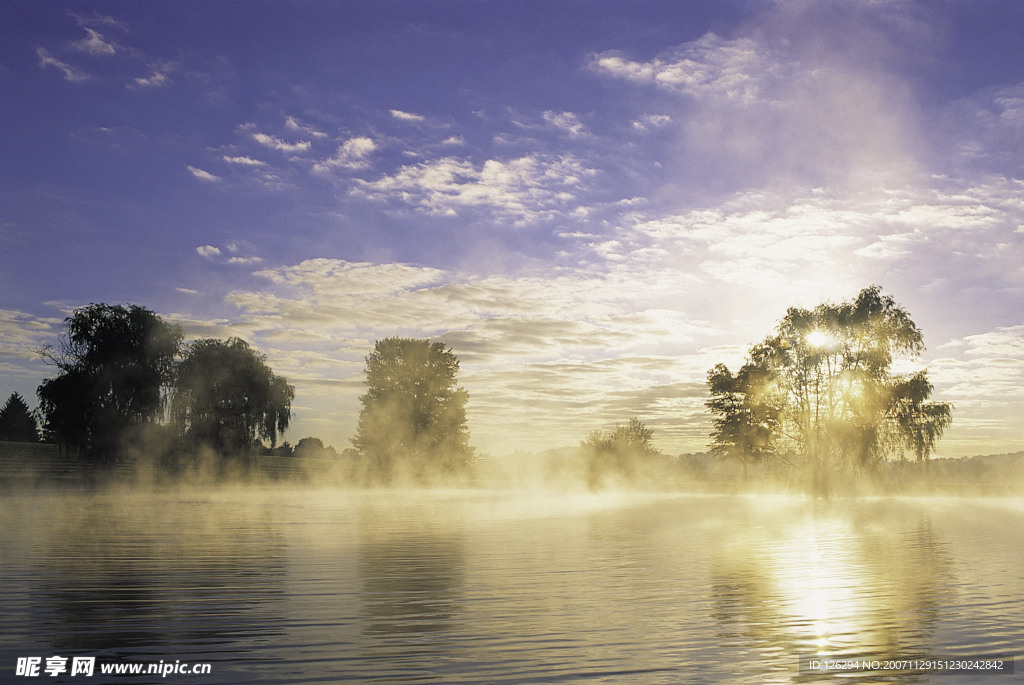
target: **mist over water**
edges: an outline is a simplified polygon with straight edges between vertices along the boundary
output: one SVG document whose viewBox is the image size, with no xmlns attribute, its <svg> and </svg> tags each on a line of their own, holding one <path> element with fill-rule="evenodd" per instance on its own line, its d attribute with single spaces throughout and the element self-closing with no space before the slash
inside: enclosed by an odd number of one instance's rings
<svg viewBox="0 0 1024 685">
<path fill-rule="evenodd" d="M 915 498 L 818 500 L 792 496 L 609 493 L 488 490 L 359 490 L 238 487 L 234 489 L 137 493 L 9 493 L 0 501 L 3 653 L 0 668 L 12 676 L 17 656 L 96 656 L 101 660 L 212 662 L 212 676 L 176 676 L 194 682 L 577 682 L 812 682 L 829 678 L 797 673 L 798 654 L 892 658 L 1015 655 L 1024 637 L 1024 579 L 1019 562 L 1024 543 L 1024 507 L 1019 499 Z M 889 675 L 887 682 L 975 682 L 971 677 L 904 674 Z M 877 683 L 877 676 L 863 673 L 851 679 Z"/>
</svg>

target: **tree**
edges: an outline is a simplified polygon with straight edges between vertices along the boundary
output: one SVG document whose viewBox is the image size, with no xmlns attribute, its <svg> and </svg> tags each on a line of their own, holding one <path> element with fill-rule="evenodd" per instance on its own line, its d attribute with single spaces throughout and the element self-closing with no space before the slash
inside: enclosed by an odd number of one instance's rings
<svg viewBox="0 0 1024 685">
<path fill-rule="evenodd" d="M 707 382 L 711 396 L 706 405 L 713 415 L 712 421 L 714 429 L 711 451 L 716 457 L 734 459 L 741 462 L 746 478 L 748 465 L 768 463 L 777 453 L 782 414 L 784 407 L 779 393 L 774 391 L 773 373 L 766 366 L 747 363 L 734 376 L 724 364 L 718 364 L 709 371 Z"/>
<path fill-rule="evenodd" d="M 615 430 L 607 433 L 597 430 L 592 431 L 581 443 L 586 462 L 588 483 L 593 488 L 600 487 L 607 477 L 631 479 L 635 476 L 639 467 L 652 457 L 658 453 L 651 441 L 653 433 L 637 418 L 633 416 L 626 425 L 616 425 Z"/>
<path fill-rule="evenodd" d="M 420 481 L 457 473 L 464 470 L 472 456 L 466 419 L 467 392 L 456 385 L 459 362 L 456 356 L 440 342 L 431 344 L 428 340 L 393 337 L 378 341 L 366 361 L 366 377 L 367 391 L 360 399 L 362 406 L 357 431 L 352 443 L 367 464 L 370 478 L 382 482 L 389 482 L 399 473 Z"/>
<path fill-rule="evenodd" d="M 293 456 L 300 457 L 309 455 L 318 456 L 327 449 L 320 438 L 312 437 L 306 437 L 299 440 L 296 444 L 293 451 Z"/>
<path fill-rule="evenodd" d="M 24 399 L 19 393 L 14 392 L 0 410 L 0 441 L 31 442 L 38 442 L 39 438 L 38 425 L 36 420 Z"/>
<path fill-rule="evenodd" d="M 927 401 L 933 389 L 924 370 L 907 377 L 892 374 L 893 355 L 903 354 L 913 360 L 923 349 L 923 336 L 906 311 L 874 285 L 861 291 L 855 300 L 837 305 L 825 303 L 811 310 L 790 307 L 774 333 L 748 351 L 748 360 L 735 376 L 721 363 L 707 374 L 711 398 L 705 404 L 713 416 L 712 449 L 717 454 L 747 462 L 784 462 L 804 467 L 814 473 L 868 470 L 885 458 L 902 457 L 908 450 L 924 462 L 952 418 L 952 405 Z"/>
<path fill-rule="evenodd" d="M 166 323 L 157 315 L 144 307 L 96 304 L 77 309 L 64 321 L 68 331 L 61 336 L 58 348 L 46 347 L 39 353 L 59 371 L 54 378 L 44 380 L 38 389 L 44 434 L 68 449 L 88 455 L 100 461 L 112 458 L 122 438 L 141 424 L 154 422 L 161 417 L 183 335 L 180 327 Z"/>
<path fill-rule="evenodd" d="M 229 340 L 201 339 L 190 344 L 179 366 L 171 404 L 171 422 L 181 436 L 213 449 L 222 456 L 250 456 L 257 440 L 269 439 L 274 447 L 278 436 L 289 426 L 294 388 L 282 377 L 276 376 L 266 363 L 266 359 L 238 337 Z"/>
</svg>

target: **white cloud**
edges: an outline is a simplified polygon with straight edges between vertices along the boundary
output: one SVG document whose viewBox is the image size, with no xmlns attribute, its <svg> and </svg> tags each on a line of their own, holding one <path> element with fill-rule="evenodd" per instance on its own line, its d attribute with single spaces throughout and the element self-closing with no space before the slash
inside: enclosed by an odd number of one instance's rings
<svg viewBox="0 0 1024 685">
<path fill-rule="evenodd" d="M 372 181 L 358 180 L 353 192 L 377 201 L 399 200 L 405 204 L 420 208 L 432 214 L 453 215 L 464 209 L 485 209 L 516 217 L 521 221 L 534 221 L 572 202 L 587 178 L 597 173 L 572 156 L 558 157 L 538 154 L 505 161 L 493 159 L 478 167 L 466 160 L 451 157 L 400 168 L 395 174 Z"/>
<path fill-rule="evenodd" d="M 262 167 L 266 166 L 266 162 L 246 156 L 234 156 L 224 155 L 223 160 L 231 164 L 254 167 Z"/>
<path fill-rule="evenodd" d="M 578 116 L 571 112 L 556 112 L 549 110 L 543 113 L 544 120 L 550 124 L 566 132 L 573 137 L 581 136 L 586 133 L 584 126 L 579 120 Z"/>
<path fill-rule="evenodd" d="M 114 28 L 123 32 L 127 32 L 128 28 L 125 23 L 115 18 L 108 15 L 102 15 L 94 11 L 91 15 L 85 16 L 71 12 L 71 15 L 81 27 L 85 28 L 94 25 L 106 26 Z"/>
<path fill-rule="evenodd" d="M 200 168 L 189 165 L 187 165 L 188 171 L 196 178 L 206 182 L 217 182 L 221 181 L 221 178 Z"/>
<path fill-rule="evenodd" d="M 407 112 L 391 108 L 390 113 L 392 117 L 401 121 L 413 123 L 421 123 L 425 121 L 426 117 L 422 115 Z"/>
<path fill-rule="evenodd" d="M 339 146 L 332 157 L 315 163 L 312 170 L 317 173 L 325 173 L 335 169 L 346 169 L 350 170 L 367 168 L 369 163 L 367 158 L 375 151 L 376 145 L 372 139 L 367 137 L 356 137 L 348 140 Z"/>
<path fill-rule="evenodd" d="M 786 78 L 791 70 L 790 66 L 776 60 L 769 52 L 752 39 L 726 40 L 710 33 L 650 62 L 637 62 L 613 52 L 599 54 L 592 57 L 591 68 L 601 73 L 639 83 L 647 84 L 694 96 L 716 96 L 750 104 L 763 99 L 762 84 L 766 78 Z"/>
<path fill-rule="evenodd" d="M 23 361 L 38 358 L 37 351 L 51 340 L 62 320 L 53 318 L 41 318 L 19 310 L 0 309 L 0 357 L 9 360 L 19 359 Z"/>
<path fill-rule="evenodd" d="M 134 78 L 129 84 L 129 88 L 153 88 L 163 86 L 170 82 L 170 74 L 177 68 L 177 64 L 173 63 L 165 63 L 151 66 L 150 76 Z"/>
<path fill-rule="evenodd" d="M 203 245 L 196 248 L 196 252 L 203 258 L 212 260 L 213 259 L 221 254 L 221 250 L 217 247 L 212 245 Z"/>
<path fill-rule="evenodd" d="M 330 407 L 351 407 L 337 416 L 349 435 L 357 417 L 363 359 L 375 340 L 391 335 L 427 337 L 453 346 L 462 363 L 461 381 L 470 390 L 473 407 L 472 426 L 486 446 L 503 451 L 518 440 L 530 448 L 574 443 L 601 421 L 624 421 L 637 413 L 675 432 L 673 449 L 691 428 L 678 428 L 679 415 L 703 411 L 697 398 L 707 369 L 721 357 L 716 349 L 684 357 L 681 348 L 696 350 L 709 336 L 709 327 L 675 308 L 655 309 L 646 302 L 649 298 L 673 301 L 685 287 L 686 277 L 671 274 L 579 273 L 552 278 L 472 275 L 395 263 L 358 263 L 316 258 L 292 266 L 268 268 L 255 273 L 269 284 L 266 288 L 233 291 L 227 300 L 239 309 L 250 336 L 263 350 L 272 349 L 274 368 L 295 383 L 304 397 L 320 397 Z M 533 430 L 516 434 L 520 421 L 531 423 Z"/>
<path fill-rule="evenodd" d="M 726 39 L 711 33 L 646 61 L 634 60 L 619 52 L 607 52 L 593 56 L 589 65 L 595 73 L 678 95 L 679 112 L 670 114 L 679 123 L 676 171 L 683 183 L 738 190 L 749 187 L 782 187 L 795 184 L 856 187 L 903 184 L 920 171 L 919 159 L 926 147 L 919 132 L 923 130 L 915 104 L 901 80 L 887 72 L 879 60 L 865 60 L 859 50 L 837 43 L 835 50 L 818 50 L 800 37 L 811 25 L 768 22 L 755 36 Z M 634 119 L 634 130 L 649 130 L 658 120 Z"/>
<path fill-rule="evenodd" d="M 294 117 L 288 116 L 285 122 L 285 126 L 288 130 L 306 134 L 318 138 L 326 138 L 327 134 L 311 126 L 301 123 Z"/>
<path fill-rule="evenodd" d="M 71 43 L 70 45 L 76 49 L 94 55 L 111 55 L 115 54 L 117 48 L 116 44 L 106 41 L 100 33 L 88 27 L 83 27 L 87 34 L 86 38 Z"/>
<path fill-rule="evenodd" d="M 644 114 L 636 120 L 632 122 L 633 128 L 641 132 L 666 126 L 672 122 L 672 116 L 663 114 Z"/>
<path fill-rule="evenodd" d="M 266 147 L 286 153 L 296 153 L 307 152 L 311 149 L 312 145 L 310 141 L 287 142 L 280 138 L 259 132 L 251 132 L 250 134 L 253 140 Z"/>
<path fill-rule="evenodd" d="M 1024 324 L 1000 327 L 952 341 L 937 352 L 941 355 L 929 360 L 929 376 L 935 387 L 934 399 L 953 402 L 954 406 L 954 420 L 939 448 L 968 454 L 978 449 L 989 449 L 992 444 L 1020 445 L 1024 438 L 1024 426 L 1019 419 L 1019 408 L 1024 405 Z M 957 352 L 956 356 L 940 356 L 951 351 Z"/>
<path fill-rule="evenodd" d="M 90 75 L 85 72 L 59 60 L 51 55 L 45 48 L 37 48 L 37 55 L 40 59 L 39 66 L 43 68 L 51 66 L 56 68 L 63 73 L 65 80 L 72 82 L 83 82 L 90 79 Z"/>
</svg>

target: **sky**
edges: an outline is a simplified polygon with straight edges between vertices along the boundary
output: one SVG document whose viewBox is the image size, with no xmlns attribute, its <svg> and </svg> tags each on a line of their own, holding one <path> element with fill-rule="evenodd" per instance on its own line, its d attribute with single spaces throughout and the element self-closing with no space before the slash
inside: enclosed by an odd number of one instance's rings
<svg viewBox="0 0 1024 685">
<path fill-rule="evenodd" d="M 296 388 L 289 442 L 312 435 L 344 450 L 356 427 L 366 357 L 376 340 L 398 335 L 446 342 L 461 361 L 458 383 L 469 392 L 470 443 L 489 456 L 575 445 L 593 429 L 611 429 L 635 416 L 653 430 L 654 445 L 669 454 L 703 451 L 709 442 L 706 372 L 719 361 L 738 368 L 749 346 L 765 338 L 789 307 L 852 300 L 862 288 L 876 284 L 906 309 L 923 332 L 926 352 L 896 369 L 928 368 L 936 400 L 955 403 L 954 421 L 936 450 L 941 457 L 1024 450 L 1024 5 L 1016 0 L 688 1 L 565 0 L 85 2 L 5 0 L 0 6 L 0 393 L 20 392 L 34 407 L 36 386 L 53 373 L 36 351 L 58 340 L 66 315 L 89 302 L 143 305 L 184 328 L 188 338 L 241 336 Z"/>
</svg>

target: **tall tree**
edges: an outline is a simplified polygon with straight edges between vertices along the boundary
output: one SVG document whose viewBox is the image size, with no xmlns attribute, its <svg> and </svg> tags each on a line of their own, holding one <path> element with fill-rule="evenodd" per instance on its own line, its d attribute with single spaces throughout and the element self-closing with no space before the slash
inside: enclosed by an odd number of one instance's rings
<svg viewBox="0 0 1024 685">
<path fill-rule="evenodd" d="M 171 404 L 171 420 L 180 435 L 210 447 L 223 456 L 247 456 L 251 454 L 257 440 L 269 439 L 274 447 L 278 435 L 286 430 L 290 421 L 294 387 L 288 384 L 285 378 L 275 375 L 266 363 L 266 358 L 252 349 L 246 342 L 238 338 L 226 340 L 200 339 L 190 344 L 179 366 Z"/>
<path fill-rule="evenodd" d="M 65 321 L 67 330 L 60 338 L 57 349 L 48 345 L 40 354 L 59 371 L 55 377 L 44 381 L 38 388 L 44 433 L 63 446 L 100 460 L 112 459 L 123 435 L 141 424 L 158 420 L 165 406 L 166 392 L 173 378 L 174 364 L 183 336 L 180 327 L 166 323 L 157 315 L 144 307 L 96 304 L 77 309 Z"/>
<path fill-rule="evenodd" d="M 24 399 L 19 393 L 14 392 L 0 409 L 0 441 L 33 442 L 38 442 L 39 438 L 38 425 L 36 420 Z"/>
<path fill-rule="evenodd" d="M 892 374 L 894 354 L 916 359 L 923 348 L 923 336 L 906 311 L 874 285 L 861 291 L 855 300 L 837 305 L 825 302 L 812 310 L 790 308 L 773 334 L 749 350 L 748 360 L 734 377 L 721 363 L 709 371 L 708 382 L 711 398 L 705 403 L 713 416 L 712 451 L 748 462 L 783 460 L 816 471 L 855 471 L 873 467 L 880 460 L 910 453 L 925 461 L 952 418 L 952 405 L 927 401 L 933 389 L 924 370 L 907 377 Z"/>
<path fill-rule="evenodd" d="M 387 483 L 399 472 L 414 479 L 426 480 L 463 471 L 472 456 L 465 408 L 469 393 L 457 386 L 458 358 L 441 343 L 431 343 L 427 340 L 392 337 L 376 342 L 374 349 L 366 359 L 366 376 L 367 392 L 360 398 L 362 408 L 353 445 L 368 464 L 370 478 Z"/>
</svg>

